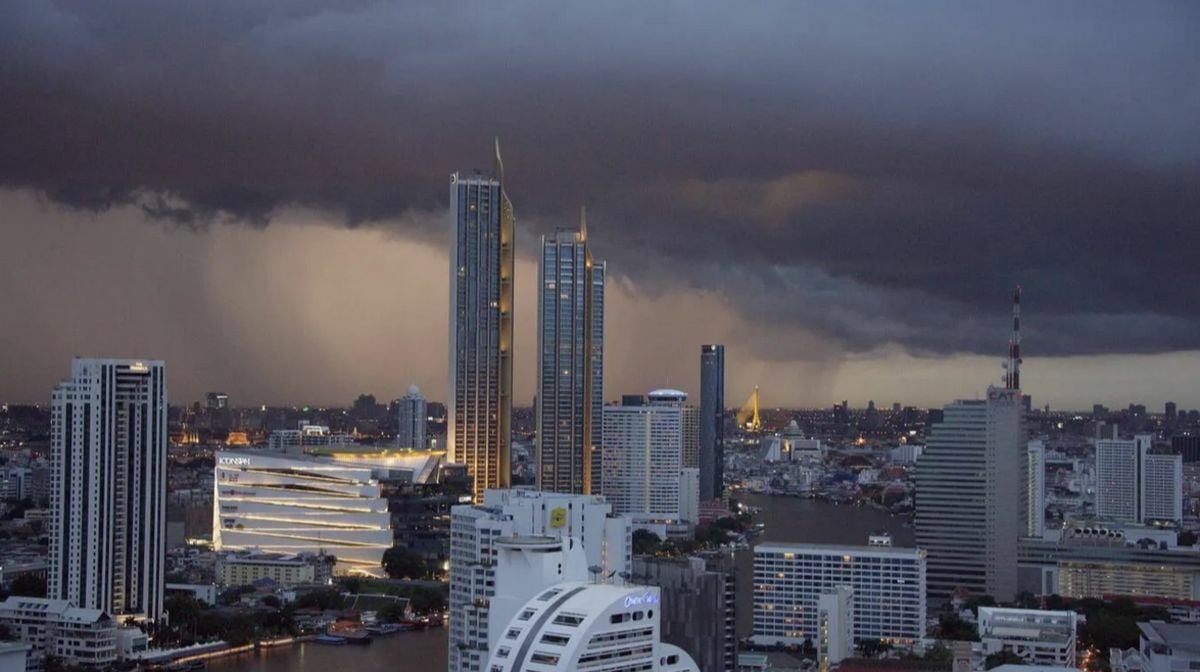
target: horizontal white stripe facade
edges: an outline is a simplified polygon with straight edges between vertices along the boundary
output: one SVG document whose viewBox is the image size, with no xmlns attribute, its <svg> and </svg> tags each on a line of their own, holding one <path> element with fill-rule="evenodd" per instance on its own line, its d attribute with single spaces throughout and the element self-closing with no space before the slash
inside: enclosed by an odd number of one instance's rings
<svg viewBox="0 0 1200 672">
<path fill-rule="evenodd" d="M 387 503 L 369 468 L 353 467 L 320 458 L 290 458 L 252 453 L 221 452 L 216 454 L 213 543 L 217 550 L 257 550 L 282 553 L 323 553 L 337 557 L 336 573 L 383 576 L 381 564 L 384 552 L 393 544 Z"/>
</svg>

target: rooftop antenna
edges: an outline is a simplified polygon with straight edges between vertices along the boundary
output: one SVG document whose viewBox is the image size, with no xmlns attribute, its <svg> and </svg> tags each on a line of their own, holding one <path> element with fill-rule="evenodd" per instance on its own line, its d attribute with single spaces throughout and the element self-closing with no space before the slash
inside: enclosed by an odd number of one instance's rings
<svg viewBox="0 0 1200 672">
<path fill-rule="evenodd" d="M 1020 285 L 1016 285 L 1013 296 L 1013 328 L 1009 344 L 1009 358 L 1006 364 L 1005 385 L 1006 389 L 1015 390 L 1020 390 L 1020 366 L 1022 362 L 1020 350 L 1020 305 L 1022 291 Z"/>
</svg>

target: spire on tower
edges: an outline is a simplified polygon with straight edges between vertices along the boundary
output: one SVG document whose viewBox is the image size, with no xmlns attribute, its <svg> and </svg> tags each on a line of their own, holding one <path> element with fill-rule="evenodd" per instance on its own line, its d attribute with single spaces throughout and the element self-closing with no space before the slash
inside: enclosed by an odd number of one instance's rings
<svg viewBox="0 0 1200 672">
<path fill-rule="evenodd" d="M 1022 362 L 1020 350 L 1020 304 L 1022 291 L 1019 284 L 1014 289 L 1013 302 L 1013 329 L 1009 345 L 1009 359 L 1006 367 L 1005 384 L 1006 389 L 1020 390 L 1020 366 Z"/>
</svg>

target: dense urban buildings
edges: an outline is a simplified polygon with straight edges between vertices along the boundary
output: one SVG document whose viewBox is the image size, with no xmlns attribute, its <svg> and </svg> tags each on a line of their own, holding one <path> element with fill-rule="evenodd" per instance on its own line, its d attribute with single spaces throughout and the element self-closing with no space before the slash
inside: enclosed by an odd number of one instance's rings
<svg viewBox="0 0 1200 672">
<path fill-rule="evenodd" d="M 791 544 L 766 542 L 754 547 L 754 613 L 753 640 L 756 644 L 778 646 L 802 645 L 807 639 L 815 645 L 818 638 L 818 604 L 822 596 L 842 586 L 850 587 L 852 596 L 851 629 L 856 642 L 871 639 L 895 645 L 910 646 L 925 635 L 927 575 L 926 552 L 920 549 L 892 547 L 888 545 L 844 546 L 821 544 Z"/>
<path fill-rule="evenodd" d="M 397 434 L 397 446 L 402 449 L 423 450 L 427 448 L 426 434 L 427 414 L 427 404 L 418 387 L 414 385 L 409 387 L 405 396 L 399 400 Z"/>
<path fill-rule="evenodd" d="M 562 230 L 542 237 L 538 305 L 538 369 L 536 407 L 536 474 L 539 488 L 546 491 L 589 494 L 599 491 L 600 472 L 593 469 L 595 448 L 600 445 L 599 434 L 603 401 L 603 329 L 605 264 L 594 260 L 588 245 L 585 215 L 581 214 L 579 231 Z"/>
<path fill-rule="evenodd" d="M 75 358 L 70 378 L 58 384 L 52 395 L 51 461 L 53 474 L 50 503 L 48 596 L 85 610 L 97 610 L 110 615 L 138 615 L 156 622 L 162 615 L 165 567 L 165 512 L 167 473 L 167 396 L 163 361 Z"/>
<path fill-rule="evenodd" d="M 613 508 L 603 497 L 528 490 L 487 490 L 479 504 L 453 507 L 451 515 L 451 545 L 449 591 L 449 671 L 454 672 L 473 672 L 483 669 L 489 657 L 488 632 L 492 621 L 506 621 L 503 616 L 492 617 L 498 586 L 518 591 L 531 589 L 511 579 L 503 583 L 497 576 L 500 558 L 534 562 L 534 555 L 580 551 L 584 562 L 563 563 L 564 577 L 590 578 L 576 573 L 596 571 L 594 577 L 620 582 L 631 566 L 631 533 L 629 520 L 613 514 Z M 552 537 L 560 542 L 556 545 L 541 543 L 520 544 L 515 541 L 533 537 Z M 525 602 L 521 592 L 510 592 L 506 604 Z M 514 568 L 506 563 L 504 571 Z"/>
<path fill-rule="evenodd" d="M 736 580 L 732 554 L 717 552 L 703 555 L 669 558 L 650 556 L 636 556 L 633 560 L 633 570 L 629 580 L 635 584 L 659 587 L 662 596 L 661 613 L 662 640 L 688 652 L 702 671 L 737 672 L 736 603 Z"/>
<path fill-rule="evenodd" d="M 1017 538 L 1022 535 L 1023 433 L 1023 412 L 1019 390 L 990 387 L 985 400 L 961 400 L 944 407 L 942 422 L 933 425 L 924 450 L 915 467 L 915 529 L 917 546 L 928 552 L 928 583 L 930 597 L 948 597 L 959 587 L 978 595 L 990 595 L 1001 601 L 1011 601 L 1017 593 Z"/>
<path fill-rule="evenodd" d="M 216 550 L 246 551 L 251 549 L 269 553 L 331 555 L 336 557 L 336 573 L 382 576 L 381 562 L 385 551 L 393 545 L 387 504 L 369 465 L 348 464 L 312 457 L 292 457 L 250 452 L 217 452 L 214 457 L 213 546 Z"/>
<path fill-rule="evenodd" d="M 685 445 L 691 428 L 695 428 L 696 420 L 695 408 L 686 405 L 687 394 L 678 390 L 660 389 L 650 393 L 646 405 L 605 406 L 603 420 L 603 494 L 618 514 L 650 514 L 655 517 L 687 520 L 686 503 L 698 500 L 698 495 L 686 491 L 699 479 L 693 480 L 684 470 L 696 466 L 687 462 Z"/>
<path fill-rule="evenodd" d="M 447 404 L 447 447 L 450 461 L 465 464 L 472 479 L 475 500 L 481 502 L 485 489 L 509 487 L 511 479 L 511 443 L 514 255 L 515 215 L 503 183 L 503 168 L 497 140 L 493 175 L 452 173 L 450 180 L 450 225 L 449 378 Z"/>
<path fill-rule="evenodd" d="M 1153 452 L 1153 435 L 1138 435 L 1133 440 L 1105 439 L 1096 441 L 1096 512 L 1098 517 L 1124 523 L 1181 523 L 1183 516 L 1183 455 Z"/>
<path fill-rule="evenodd" d="M 725 350 L 724 345 L 707 344 L 701 346 L 701 384 L 699 418 L 699 432 L 700 454 L 699 460 L 700 478 L 699 498 L 704 502 L 722 498 L 724 491 Z"/>
</svg>

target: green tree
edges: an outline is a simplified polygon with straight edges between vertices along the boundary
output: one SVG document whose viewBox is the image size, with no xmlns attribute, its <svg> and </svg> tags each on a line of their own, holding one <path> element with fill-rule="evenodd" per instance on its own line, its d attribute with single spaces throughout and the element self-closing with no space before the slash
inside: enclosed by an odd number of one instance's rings
<svg viewBox="0 0 1200 672">
<path fill-rule="evenodd" d="M 422 587 L 416 587 L 411 590 L 409 597 L 412 609 L 415 613 L 422 614 L 438 613 L 446 610 L 447 602 L 444 593 L 440 590 Z"/>
<path fill-rule="evenodd" d="M 423 557 L 407 549 L 393 546 L 384 553 L 382 564 L 385 570 L 392 579 L 421 579 L 429 575 L 429 568 Z"/>
<path fill-rule="evenodd" d="M 869 658 L 877 658 L 891 649 L 891 645 L 881 642 L 879 639 L 867 638 L 860 641 L 859 647 L 864 657 Z"/>
<path fill-rule="evenodd" d="M 1025 660 L 1011 650 L 1005 649 L 988 655 L 985 660 L 985 669 L 990 670 L 1001 665 L 1010 664 L 1023 665 L 1027 664 Z"/>
<path fill-rule="evenodd" d="M 22 574 L 12 581 L 9 587 L 9 593 L 14 596 L 33 597 L 45 597 L 47 593 L 46 579 L 32 574 Z"/>
<path fill-rule="evenodd" d="M 976 626 L 964 620 L 956 614 L 943 614 L 939 619 L 937 630 L 938 638 L 942 639 L 960 641 L 978 641 L 979 637 Z"/>
<path fill-rule="evenodd" d="M 1180 532 L 1177 537 L 1177 544 L 1180 546 L 1192 546 L 1196 544 L 1198 539 L 1197 535 L 1194 531 L 1186 530 Z"/>
<path fill-rule="evenodd" d="M 654 533 L 644 529 L 637 529 L 632 534 L 632 550 L 634 555 L 652 555 L 658 553 L 662 548 L 663 540 Z"/>
<path fill-rule="evenodd" d="M 349 594 L 356 594 L 360 593 L 363 585 L 362 580 L 356 577 L 349 577 L 341 580 L 341 585 Z"/>
<path fill-rule="evenodd" d="M 950 665 L 953 661 L 953 653 L 950 648 L 941 642 L 937 642 L 926 648 L 923 656 L 923 660 L 942 665 Z"/>
</svg>

